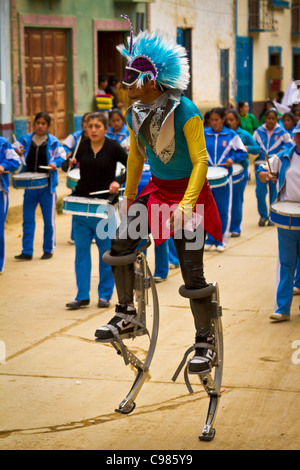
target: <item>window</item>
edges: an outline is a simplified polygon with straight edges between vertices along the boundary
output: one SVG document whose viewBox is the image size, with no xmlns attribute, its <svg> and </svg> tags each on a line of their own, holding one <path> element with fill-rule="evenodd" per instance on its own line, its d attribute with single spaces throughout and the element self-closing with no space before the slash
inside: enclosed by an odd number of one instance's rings
<svg viewBox="0 0 300 470">
<path fill-rule="evenodd" d="M 273 3 L 271 5 L 269 0 L 249 0 L 249 32 L 275 31 L 274 20 L 274 14 Z"/>
<path fill-rule="evenodd" d="M 299 34 L 300 32 L 300 0 L 292 0 L 291 8 L 292 22 L 292 34 Z"/>
</svg>

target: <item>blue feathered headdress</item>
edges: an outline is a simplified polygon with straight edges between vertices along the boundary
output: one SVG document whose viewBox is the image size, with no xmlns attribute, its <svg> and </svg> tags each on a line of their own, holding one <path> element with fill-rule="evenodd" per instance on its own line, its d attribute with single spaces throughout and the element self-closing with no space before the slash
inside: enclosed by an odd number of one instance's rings
<svg viewBox="0 0 300 470">
<path fill-rule="evenodd" d="M 140 32 L 135 38 L 133 35 L 132 24 L 130 20 L 127 16 L 123 15 L 130 23 L 130 29 L 129 48 L 127 49 L 124 44 L 117 46 L 117 50 L 127 59 L 128 63 L 126 67 L 126 76 L 123 82 L 127 85 L 131 85 L 135 83 L 140 87 L 145 83 L 145 81 L 151 79 L 156 80 L 159 85 L 174 89 L 185 90 L 188 86 L 190 78 L 188 58 L 186 49 L 169 39 L 167 35 L 161 31 L 156 31 L 150 34 L 148 31 Z"/>
</svg>

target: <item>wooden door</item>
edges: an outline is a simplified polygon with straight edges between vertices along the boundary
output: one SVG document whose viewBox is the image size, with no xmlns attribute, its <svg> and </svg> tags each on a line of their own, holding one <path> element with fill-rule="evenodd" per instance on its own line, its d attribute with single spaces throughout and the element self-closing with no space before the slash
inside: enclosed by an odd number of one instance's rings
<svg viewBox="0 0 300 470">
<path fill-rule="evenodd" d="M 125 63 L 126 62 L 116 48 L 117 45 L 124 43 L 124 32 L 120 31 L 98 31 L 98 75 L 117 76 L 122 80 L 124 75 Z"/>
<path fill-rule="evenodd" d="M 26 87 L 27 113 L 29 124 L 29 131 L 33 131 L 33 123 L 35 115 L 39 112 L 44 111 L 50 115 L 52 122 L 50 132 L 55 135 L 58 139 L 63 139 L 67 134 L 67 91 L 66 87 L 67 81 L 67 39 L 65 30 L 25 28 L 25 53 Z"/>
</svg>

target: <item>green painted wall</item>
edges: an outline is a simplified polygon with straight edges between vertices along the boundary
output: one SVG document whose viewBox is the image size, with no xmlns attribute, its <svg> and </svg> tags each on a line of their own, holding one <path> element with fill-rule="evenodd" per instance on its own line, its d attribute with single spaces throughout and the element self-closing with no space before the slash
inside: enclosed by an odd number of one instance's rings
<svg viewBox="0 0 300 470">
<path fill-rule="evenodd" d="M 126 14 L 132 18 L 135 24 L 136 12 L 144 12 L 147 20 L 147 5 L 143 3 L 108 0 L 16 0 L 17 14 L 30 14 L 74 17 L 76 19 L 77 37 L 77 76 L 73 78 L 72 69 L 72 59 L 68 63 L 68 76 L 71 77 L 73 82 L 77 82 L 77 92 L 78 108 L 77 115 L 80 116 L 94 105 L 94 41 L 93 20 L 119 20 L 121 14 Z M 74 116 L 72 107 L 73 87 L 73 83 L 70 83 L 70 87 L 68 93 L 68 111 L 70 126 L 71 128 Z M 68 53 L 73 54 L 71 34 L 68 38 Z"/>
</svg>

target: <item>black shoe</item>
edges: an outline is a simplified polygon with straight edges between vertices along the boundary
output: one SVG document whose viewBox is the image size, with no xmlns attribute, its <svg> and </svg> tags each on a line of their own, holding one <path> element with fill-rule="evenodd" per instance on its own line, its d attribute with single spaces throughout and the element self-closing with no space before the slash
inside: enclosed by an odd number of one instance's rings
<svg viewBox="0 0 300 470">
<path fill-rule="evenodd" d="M 275 225 L 274 222 L 273 222 L 269 219 L 267 223 L 267 226 L 274 226 Z"/>
<path fill-rule="evenodd" d="M 104 299 L 99 299 L 98 304 L 98 308 L 108 308 L 110 306 L 110 302 L 108 300 Z"/>
<path fill-rule="evenodd" d="M 96 330 L 95 335 L 96 339 L 101 341 L 108 342 L 114 340 L 114 335 L 112 331 L 108 325 L 116 329 L 121 337 L 132 333 L 136 329 L 135 335 L 143 334 L 142 332 L 144 331 L 143 327 L 133 322 L 136 318 L 136 311 L 134 307 L 125 305 L 124 306 L 118 305 L 116 307 L 116 314 L 108 323 L 108 324 Z"/>
<path fill-rule="evenodd" d="M 267 221 L 267 219 L 261 218 L 260 219 L 258 223 L 258 225 L 262 227 L 266 225 Z"/>
<path fill-rule="evenodd" d="M 48 252 L 44 252 L 44 253 L 41 258 L 43 260 L 52 258 L 53 254 Z"/>
<path fill-rule="evenodd" d="M 89 298 L 88 300 L 77 301 L 75 300 L 66 304 L 66 308 L 67 307 L 71 310 L 75 310 L 79 309 L 84 306 L 88 306 L 90 302 Z"/>
<path fill-rule="evenodd" d="M 21 255 L 17 255 L 16 254 L 15 259 L 20 260 L 32 260 L 32 256 L 24 253 L 19 254 Z"/>
<path fill-rule="evenodd" d="M 212 337 L 198 337 L 197 335 L 196 339 L 195 350 L 195 354 L 193 358 L 189 360 L 188 364 L 188 368 L 190 373 L 199 373 L 207 371 L 210 371 L 213 366 L 216 356 L 214 345 L 214 341 Z"/>
</svg>

